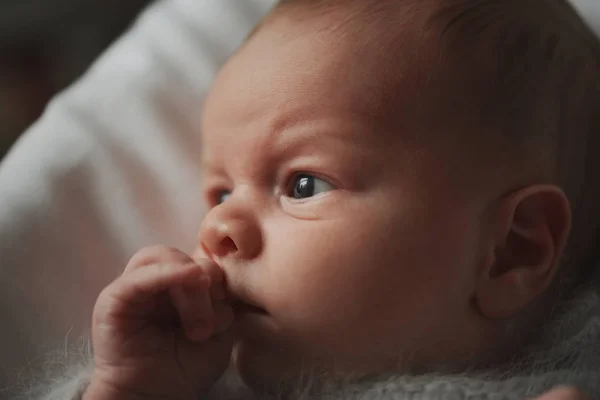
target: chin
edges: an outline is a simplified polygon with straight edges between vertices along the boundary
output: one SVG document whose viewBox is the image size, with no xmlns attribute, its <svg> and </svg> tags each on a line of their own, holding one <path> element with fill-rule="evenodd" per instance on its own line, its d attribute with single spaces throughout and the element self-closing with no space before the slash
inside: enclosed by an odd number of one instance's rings
<svg viewBox="0 0 600 400">
<path fill-rule="evenodd" d="M 261 393 L 281 396 L 281 395 L 289 392 L 298 384 L 300 376 L 299 371 L 291 366 L 302 364 L 299 362 L 286 362 L 286 356 L 282 350 L 272 343 L 259 342 L 244 338 L 235 342 L 233 353 L 233 364 L 242 382 L 256 393 Z"/>
<path fill-rule="evenodd" d="M 269 360 L 269 349 L 264 349 L 261 343 L 255 342 L 249 339 L 244 338 L 236 341 L 234 345 L 233 354 L 233 364 L 244 384 L 255 390 L 260 391 L 272 386 L 277 379 L 275 372 L 278 369 L 272 365 L 273 360 Z"/>
</svg>

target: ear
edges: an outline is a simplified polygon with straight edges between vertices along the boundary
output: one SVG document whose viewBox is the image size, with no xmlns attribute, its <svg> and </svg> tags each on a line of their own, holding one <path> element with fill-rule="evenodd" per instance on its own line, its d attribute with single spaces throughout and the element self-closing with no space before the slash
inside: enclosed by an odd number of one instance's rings
<svg viewBox="0 0 600 400">
<path fill-rule="evenodd" d="M 509 318 L 527 306 L 549 287 L 557 271 L 571 227 L 571 213 L 568 199 L 560 188 L 550 185 L 534 185 L 512 193 L 508 197 L 502 198 L 492 217 L 492 243 L 488 252 L 487 260 L 478 278 L 476 290 L 476 304 L 481 314 L 490 319 Z"/>
</svg>

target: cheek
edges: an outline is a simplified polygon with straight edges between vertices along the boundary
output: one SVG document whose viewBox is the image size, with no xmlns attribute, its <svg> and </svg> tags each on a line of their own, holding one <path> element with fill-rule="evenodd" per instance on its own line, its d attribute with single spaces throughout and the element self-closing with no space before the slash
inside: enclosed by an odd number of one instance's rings
<svg viewBox="0 0 600 400">
<path fill-rule="evenodd" d="M 276 228 L 279 234 L 271 233 L 267 263 L 269 267 L 267 280 L 272 288 L 271 294 L 279 315 L 286 323 L 298 328 L 311 331 L 328 329 L 351 319 L 360 312 L 355 300 L 360 299 L 364 308 L 364 293 L 368 287 L 374 286 L 376 274 L 370 267 L 375 263 L 374 257 L 380 258 L 376 263 L 382 265 L 378 240 L 373 239 L 381 236 L 381 232 L 375 232 L 365 225 L 360 231 L 353 228 L 351 221 L 337 220 L 333 221 L 293 221 L 289 226 L 279 225 Z"/>
<path fill-rule="evenodd" d="M 268 284 L 272 309 L 287 327 L 297 333 L 306 332 L 337 335 L 331 339 L 338 340 L 339 332 L 369 324 L 389 324 L 390 319 L 406 321 L 425 313 L 441 312 L 440 303 L 458 290 L 460 267 L 466 262 L 463 226 L 456 223 L 456 216 L 442 220 L 429 213 L 394 214 L 390 211 L 386 216 L 361 213 L 355 213 L 347 218 L 330 221 L 295 221 L 274 226 L 269 234 L 268 271 L 262 283 Z"/>
</svg>

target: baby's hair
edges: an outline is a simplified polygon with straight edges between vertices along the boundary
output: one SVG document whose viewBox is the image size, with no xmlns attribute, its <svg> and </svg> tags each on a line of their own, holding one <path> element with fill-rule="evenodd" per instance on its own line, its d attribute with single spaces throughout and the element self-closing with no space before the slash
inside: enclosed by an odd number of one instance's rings
<svg viewBox="0 0 600 400">
<path fill-rule="evenodd" d="M 487 75 L 489 83 L 483 96 L 489 99 L 488 109 L 482 111 L 489 117 L 488 126 L 500 127 L 501 132 L 526 148 L 531 155 L 539 154 L 546 159 L 546 167 L 550 172 L 550 182 L 563 187 L 570 201 L 573 213 L 573 225 L 570 239 L 563 260 L 563 271 L 559 276 L 564 290 L 587 280 L 599 255 L 596 243 L 600 238 L 600 185 L 594 175 L 600 168 L 600 42 L 567 0 L 451 0 L 433 14 L 432 22 L 438 20 L 444 24 L 443 35 L 448 50 L 464 60 L 465 53 L 471 51 L 481 59 L 491 61 Z"/>
<path fill-rule="evenodd" d="M 469 110 L 463 110 L 477 120 L 478 135 L 500 133 L 515 143 L 525 161 L 539 166 L 541 183 L 553 183 L 562 187 L 570 200 L 573 212 L 573 228 L 564 259 L 560 279 L 562 286 L 572 288 L 592 272 L 593 260 L 600 255 L 596 253 L 596 241 L 600 240 L 600 198 L 600 179 L 595 181 L 594 173 L 600 169 L 600 42 L 567 0 L 280 0 L 265 22 L 284 14 L 293 18 L 308 18 L 349 6 L 353 11 L 350 23 L 360 19 L 361 13 L 369 18 L 383 18 L 380 25 L 390 29 L 389 21 L 396 25 L 420 24 L 416 30 L 436 41 L 423 40 L 414 42 L 422 50 L 434 43 L 444 61 L 443 66 L 454 72 L 442 75 L 446 81 L 457 81 L 446 87 L 468 99 Z M 410 21 L 416 10 L 427 15 L 425 20 Z"/>
</svg>

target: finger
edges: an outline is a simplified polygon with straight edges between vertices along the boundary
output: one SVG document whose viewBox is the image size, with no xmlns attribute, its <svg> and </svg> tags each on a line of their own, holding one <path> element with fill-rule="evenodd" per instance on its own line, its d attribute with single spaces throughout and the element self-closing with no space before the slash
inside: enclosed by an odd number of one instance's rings
<svg viewBox="0 0 600 400">
<path fill-rule="evenodd" d="M 589 396 L 586 395 L 577 389 L 573 387 L 567 386 L 562 386 L 556 388 L 549 392 L 537 398 L 537 400 L 590 400 Z"/>
<path fill-rule="evenodd" d="M 170 293 L 172 301 L 176 309 L 180 319 L 181 325 L 188 339 L 192 341 L 202 341 L 206 340 L 213 334 L 214 322 L 214 316 L 211 298 L 208 288 L 204 286 L 203 282 L 199 285 L 195 285 L 191 282 L 188 282 L 184 285 L 171 288 Z"/>
<path fill-rule="evenodd" d="M 124 274 L 128 273 L 136 269 L 153 264 L 164 263 L 169 263 L 175 265 L 190 265 L 197 264 L 210 278 L 213 283 L 211 286 L 211 293 L 214 298 L 220 300 L 224 299 L 226 295 L 225 284 L 225 276 L 223 271 L 216 263 L 209 259 L 199 257 L 195 260 L 183 252 L 175 248 L 161 245 L 157 245 L 144 248 L 137 252 L 129 261 L 125 269 Z"/>
<path fill-rule="evenodd" d="M 235 319 L 232 307 L 220 301 L 213 301 L 213 310 L 215 318 L 214 327 L 214 334 L 222 333 L 228 330 L 232 325 Z"/>
<path fill-rule="evenodd" d="M 221 301 L 225 299 L 227 297 L 226 294 L 225 286 L 224 282 L 212 282 L 210 289 L 210 293 L 212 298 L 217 301 Z"/>
<path fill-rule="evenodd" d="M 185 253 L 175 248 L 161 245 L 146 247 L 137 252 L 129 261 L 124 271 L 124 275 L 138 268 L 154 264 L 190 265 L 195 264 L 195 261 Z"/>
<path fill-rule="evenodd" d="M 133 304 L 143 302 L 173 287 L 180 286 L 188 282 L 193 282 L 197 288 L 203 287 L 208 290 L 210 283 L 210 278 L 204 274 L 204 272 L 194 264 L 185 266 L 168 264 L 153 264 L 145 267 L 136 269 L 122 276 L 109 286 L 107 296 L 111 296 L 116 300 L 125 304 Z"/>
<path fill-rule="evenodd" d="M 221 300 L 225 299 L 226 295 L 225 284 L 225 275 L 223 271 L 220 266 L 211 260 L 203 258 L 199 258 L 195 260 L 200 267 L 211 279 L 211 285 L 210 292 L 213 299 L 217 300 Z"/>
<path fill-rule="evenodd" d="M 197 264 L 209 276 L 214 285 L 211 286 L 211 293 L 215 299 L 224 299 L 226 295 L 225 284 L 225 276 L 223 271 L 216 263 L 209 259 L 200 257 L 195 260 L 183 252 L 175 248 L 161 245 L 157 245 L 144 248 L 137 252 L 130 260 L 127 265 L 123 274 L 128 273 L 136 269 L 153 264 L 164 263 L 169 263 L 175 265 L 190 265 Z"/>
</svg>

